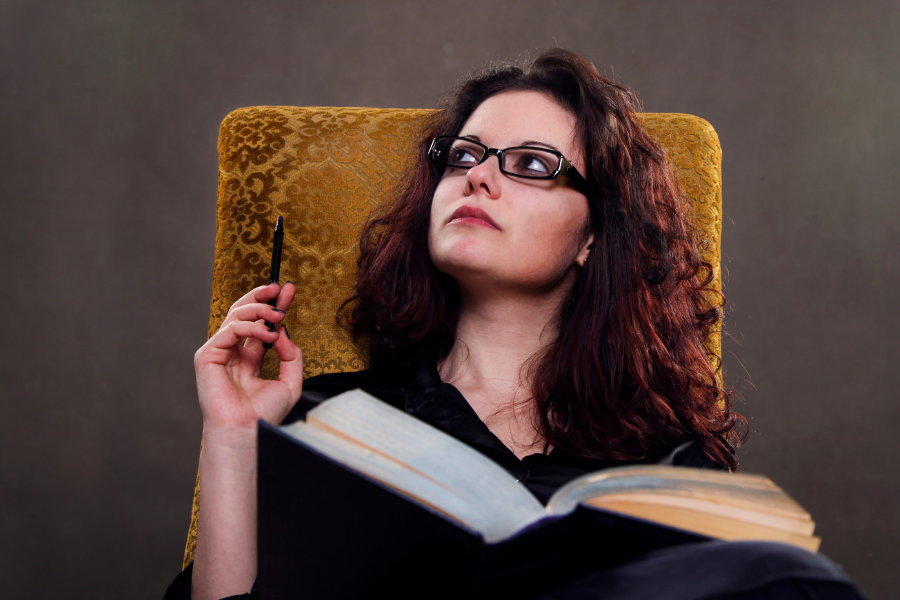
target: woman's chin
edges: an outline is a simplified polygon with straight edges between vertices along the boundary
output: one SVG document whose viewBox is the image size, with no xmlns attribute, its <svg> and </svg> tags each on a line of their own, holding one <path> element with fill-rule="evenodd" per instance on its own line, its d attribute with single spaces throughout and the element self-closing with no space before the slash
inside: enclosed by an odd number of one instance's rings
<svg viewBox="0 0 900 600">
<path fill-rule="evenodd" d="M 430 251 L 433 262 L 439 269 L 445 272 L 461 270 L 466 271 L 483 272 L 500 262 L 496 248 L 475 236 L 454 236 L 450 239 L 442 240 L 443 243 L 433 244 Z"/>
<path fill-rule="evenodd" d="M 454 257 L 441 260 L 434 260 L 435 266 L 441 271 L 454 278 L 459 282 L 470 279 L 481 279 L 491 276 L 495 269 L 496 265 L 490 264 L 490 261 L 481 260 L 477 260 L 467 257 Z"/>
</svg>

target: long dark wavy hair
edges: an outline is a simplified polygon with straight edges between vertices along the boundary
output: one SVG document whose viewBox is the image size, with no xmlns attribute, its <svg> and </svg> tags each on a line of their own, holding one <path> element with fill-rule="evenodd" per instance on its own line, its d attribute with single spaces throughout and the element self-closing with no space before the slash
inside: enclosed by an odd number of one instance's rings
<svg viewBox="0 0 900 600">
<path fill-rule="evenodd" d="M 735 427 L 745 419 L 730 410 L 730 394 L 717 382 L 718 357 L 708 355 L 704 341 L 721 320 L 724 298 L 711 287 L 713 268 L 701 260 L 684 201 L 662 149 L 642 130 L 635 115 L 636 99 L 630 91 L 601 76 L 591 64 L 570 51 L 558 49 L 545 52 L 524 69 L 513 66 L 489 67 L 464 80 L 424 125 L 408 169 L 391 202 L 367 223 L 362 233 L 355 294 L 343 304 L 340 319 L 369 350 L 372 365 L 407 365 L 444 358 L 453 347 L 461 297 L 455 281 L 432 265 L 427 247 L 432 197 L 443 173 L 426 158 L 430 141 L 437 135 L 457 135 L 474 110 L 489 97 L 509 91 L 536 91 L 546 94 L 574 115 L 585 164 L 584 173 L 594 191 L 587 196 L 594 242 L 588 259 L 557 316 L 558 338 L 528 363 L 535 412 L 535 424 L 547 443 L 584 457 L 626 461 L 650 460 L 683 441 L 698 438 L 708 458 L 734 470 L 737 466 L 733 450 L 740 440 Z"/>
</svg>

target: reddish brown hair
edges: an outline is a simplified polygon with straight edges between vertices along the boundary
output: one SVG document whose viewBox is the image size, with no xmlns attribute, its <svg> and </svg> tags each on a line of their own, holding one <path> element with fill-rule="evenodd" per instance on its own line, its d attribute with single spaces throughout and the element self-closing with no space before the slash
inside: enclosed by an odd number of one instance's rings
<svg viewBox="0 0 900 600">
<path fill-rule="evenodd" d="M 709 287 L 714 276 L 710 264 L 701 261 L 684 202 L 662 149 L 640 128 L 635 114 L 636 100 L 630 91 L 602 77 L 590 63 L 560 48 L 543 53 L 524 70 L 510 65 L 484 70 L 464 81 L 425 125 L 412 157 L 409 172 L 397 189 L 396 197 L 381 215 L 369 220 L 362 234 L 356 293 L 343 305 L 343 321 L 350 324 L 357 340 L 368 344 L 372 364 L 409 364 L 446 357 L 453 345 L 460 302 L 456 281 L 435 268 L 427 253 L 431 200 L 442 174 L 427 158 L 428 143 L 437 135 L 456 135 L 483 100 L 507 91 L 537 91 L 547 94 L 574 115 L 585 162 L 584 174 L 595 191 L 587 196 L 594 240 L 588 261 L 558 313 L 558 339 L 529 363 L 537 425 L 547 443 L 581 456 L 619 460 L 649 460 L 680 442 L 698 437 L 710 459 L 732 469 L 737 467 L 732 448 L 738 444 L 735 425 L 744 419 L 729 409 L 730 395 L 717 382 L 718 357 L 707 355 L 703 342 L 720 321 L 723 298 Z"/>
</svg>

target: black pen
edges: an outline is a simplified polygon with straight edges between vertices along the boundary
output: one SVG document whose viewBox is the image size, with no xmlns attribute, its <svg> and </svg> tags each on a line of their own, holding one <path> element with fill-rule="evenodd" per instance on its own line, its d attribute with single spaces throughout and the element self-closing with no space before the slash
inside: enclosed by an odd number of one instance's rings
<svg viewBox="0 0 900 600">
<path fill-rule="evenodd" d="M 273 237 L 273 245 L 271 261 L 269 284 L 276 283 L 279 281 L 284 230 L 284 220 L 282 216 L 278 216 Z M 265 324 L 271 331 L 275 331 L 275 327 L 273 323 L 266 321 Z M 269 306 L 276 308 L 276 303 L 277 297 L 268 302 Z M 273 346 L 273 343 L 264 342 L 263 347 L 270 350 Z"/>
</svg>

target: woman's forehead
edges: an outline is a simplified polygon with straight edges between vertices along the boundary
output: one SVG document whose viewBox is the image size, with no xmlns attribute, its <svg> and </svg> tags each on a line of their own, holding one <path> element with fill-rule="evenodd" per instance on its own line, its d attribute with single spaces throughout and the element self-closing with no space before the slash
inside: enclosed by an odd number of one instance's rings
<svg viewBox="0 0 900 600">
<path fill-rule="evenodd" d="M 501 148 L 519 145 L 544 145 L 560 152 L 570 159 L 582 155 L 577 146 L 576 117 L 547 95 L 534 91 L 512 91 L 491 96 L 480 104 L 460 130 L 460 136 L 477 136 L 481 142 L 489 146 Z"/>
</svg>

